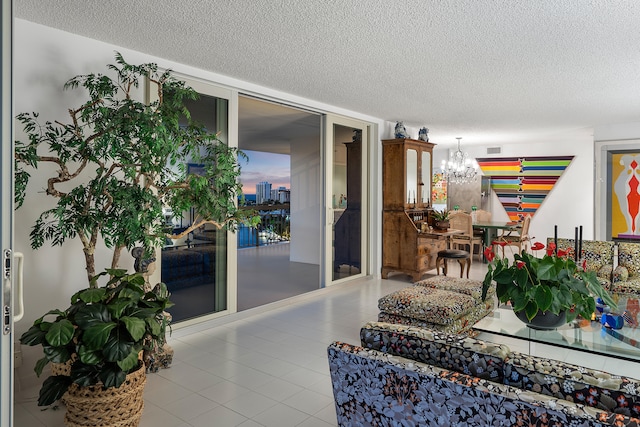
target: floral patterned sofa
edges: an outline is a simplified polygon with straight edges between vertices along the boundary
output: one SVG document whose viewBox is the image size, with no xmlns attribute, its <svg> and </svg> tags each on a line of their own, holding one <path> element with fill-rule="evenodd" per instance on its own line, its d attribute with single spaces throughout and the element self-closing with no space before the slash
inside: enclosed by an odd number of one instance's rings
<svg viewBox="0 0 640 427">
<path fill-rule="evenodd" d="M 329 346 L 328 355 L 338 426 L 471 426 L 507 425 L 512 426 L 638 426 L 640 422 L 640 381 L 547 359 L 532 357 L 511 351 L 507 346 L 415 327 L 371 321 L 361 329 L 361 347 L 336 341 Z"/>
</svg>

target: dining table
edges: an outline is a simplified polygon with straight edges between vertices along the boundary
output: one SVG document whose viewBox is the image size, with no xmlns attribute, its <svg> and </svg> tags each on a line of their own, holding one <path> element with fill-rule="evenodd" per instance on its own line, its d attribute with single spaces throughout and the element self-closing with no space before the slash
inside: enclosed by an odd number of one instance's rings
<svg viewBox="0 0 640 427">
<path fill-rule="evenodd" d="M 490 246 L 495 239 L 497 234 L 497 230 L 516 231 L 521 228 L 521 224 L 517 222 L 513 221 L 492 221 L 488 222 L 477 222 L 473 224 L 473 229 L 479 229 L 483 230 L 483 248 Z"/>
</svg>

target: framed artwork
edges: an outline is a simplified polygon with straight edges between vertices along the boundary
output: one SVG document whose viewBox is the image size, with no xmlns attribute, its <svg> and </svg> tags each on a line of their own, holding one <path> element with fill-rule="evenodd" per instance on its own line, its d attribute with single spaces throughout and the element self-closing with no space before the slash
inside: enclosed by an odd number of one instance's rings
<svg viewBox="0 0 640 427">
<path fill-rule="evenodd" d="M 640 241 L 640 139 L 627 140 L 597 141 L 595 145 L 595 214 L 595 238 L 599 240 L 611 240 Z"/>
<path fill-rule="evenodd" d="M 640 194 L 639 190 L 640 180 L 640 150 L 638 151 L 611 152 L 611 173 L 610 190 L 611 198 L 610 205 L 611 227 L 611 235 L 612 239 L 640 240 Z"/>
<path fill-rule="evenodd" d="M 511 221 L 522 221 L 525 215 L 534 215 L 541 205 L 572 160 L 573 156 L 524 157 L 492 158 L 480 158 L 476 159 L 484 175 L 491 177 L 491 186 L 508 215 Z"/>
<path fill-rule="evenodd" d="M 604 216 L 604 226 L 600 231 L 605 233 L 606 240 L 640 241 L 640 150 L 636 144 L 634 148 L 629 148 L 619 145 L 609 145 L 601 149 L 601 188 L 601 199 L 605 207 L 604 212 L 600 212 L 600 216 Z"/>
<path fill-rule="evenodd" d="M 444 205 L 446 208 L 447 198 L 447 182 L 446 178 L 443 173 L 439 172 L 434 172 L 432 175 L 432 195 L 431 199 L 432 205 Z"/>
</svg>

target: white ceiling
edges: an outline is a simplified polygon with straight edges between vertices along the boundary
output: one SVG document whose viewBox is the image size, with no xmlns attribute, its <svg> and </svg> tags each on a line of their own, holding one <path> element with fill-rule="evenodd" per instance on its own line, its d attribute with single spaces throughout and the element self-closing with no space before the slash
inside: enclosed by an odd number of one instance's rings
<svg viewBox="0 0 640 427">
<path fill-rule="evenodd" d="M 238 147 L 244 151 L 249 150 L 280 154 L 291 154 L 291 143 L 301 143 L 316 142 L 319 148 L 321 139 L 321 115 L 245 96 L 240 96 L 239 101 L 238 126 Z"/>
<path fill-rule="evenodd" d="M 428 126 L 432 142 L 454 144 L 457 135 L 467 144 L 529 141 L 559 133 L 591 134 L 593 126 L 640 121 L 640 0 L 307 0 L 175 0 L 14 0 L 16 17 L 96 39 L 390 121 L 402 120 L 410 127 Z"/>
</svg>

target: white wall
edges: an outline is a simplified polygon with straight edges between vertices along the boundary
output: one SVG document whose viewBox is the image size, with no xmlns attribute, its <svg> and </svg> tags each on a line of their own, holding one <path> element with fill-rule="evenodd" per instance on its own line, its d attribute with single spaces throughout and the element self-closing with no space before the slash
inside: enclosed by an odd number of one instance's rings
<svg viewBox="0 0 640 427">
<path fill-rule="evenodd" d="M 640 122 L 634 122 L 630 123 L 625 123 L 613 124 L 598 126 L 594 128 L 594 140 L 597 141 L 625 140 L 626 139 L 636 139 L 640 138 Z"/>
<path fill-rule="evenodd" d="M 320 264 L 321 260 L 322 232 L 322 197 L 323 191 L 321 167 L 320 144 L 319 140 L 313 141 L 297 141 L 291 144 L 291 225 L 290 261 L 314 264 Z"/>
</svg>

